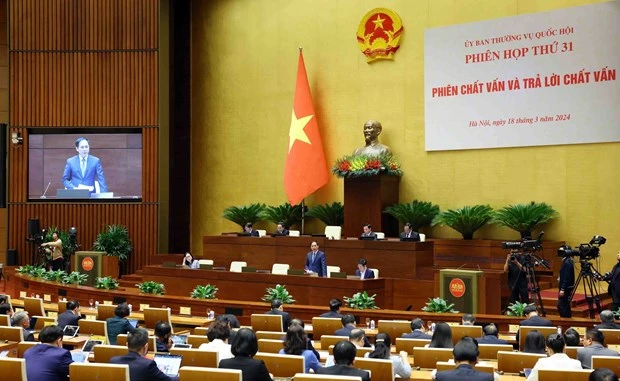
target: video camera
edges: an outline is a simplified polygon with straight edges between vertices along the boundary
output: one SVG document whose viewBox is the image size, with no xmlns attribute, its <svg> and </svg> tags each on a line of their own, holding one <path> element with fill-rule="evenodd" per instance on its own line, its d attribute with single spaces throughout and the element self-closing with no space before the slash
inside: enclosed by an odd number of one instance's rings
<svg viewBox="0 0 620 381">
<path fill-rule="evenodd" d="M 568 245 L 564 245 L 558 248 L 557 255 L 562 258 L 570 256 L 572 257 L 579 256 L 580 260 L 591 260 L 596 258 L 600 256 L 600 246 L 606 243 L 606 238 L 600 235 L 596 235 L 591 239 L 589 243 L 584 243 L 580 244 L 578 248 L 573 249 Z"/>
<path fill-rule="evenodd" d="M 502 242 L 502 249 L 518 250 L 522 249 L 531 250 L 538 250 L 542 249 L 542 236 L 544 235 L 544 231 L 541 232 L 536 240 L 531 239 L 522 239 L 521 241 L 507 242 Z"/>
<path fill-rule="evenodd" d="M 26 241 L 34 244 L 39 245 L 43 243 L 44 242 L 47 231 L 44 229 L 39 232 L 34 234 L 30 237 L 26 239 Z"/>
</svg>

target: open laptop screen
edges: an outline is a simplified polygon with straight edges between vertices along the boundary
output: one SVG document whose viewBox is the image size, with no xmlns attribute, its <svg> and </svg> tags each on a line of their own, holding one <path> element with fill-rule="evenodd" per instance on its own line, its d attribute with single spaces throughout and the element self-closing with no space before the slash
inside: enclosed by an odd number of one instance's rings
<svg viewBox="0 0 620 381">
<path fill-rule="evenodd" d="M 154 360 L 161 371 L 165 374 L 172 377 L 177 376 L 178 374 L 182 359 L 182 355 L 169 355 L 156 353 L 154 356 Z"/>
<path fill-rule="evenodd" d="M 187 335 L 172 335 L 171 338 L 173 344 L 186 344 L 187 342 Z"/>
<path fill-rule="evenodd" d="M 128 319 L 129 322 L 133 328 L 136 328 L 138 323 L 138 320 L 134 319 Z"/>
<path fill-rule="evenodd" d="M 65 339 L 70 338 L 72 338 L 76 336 L 78 332 L 79 328 L 78 326 L 67 325 L 63 330 L 63 335 Z"/>
</svg>

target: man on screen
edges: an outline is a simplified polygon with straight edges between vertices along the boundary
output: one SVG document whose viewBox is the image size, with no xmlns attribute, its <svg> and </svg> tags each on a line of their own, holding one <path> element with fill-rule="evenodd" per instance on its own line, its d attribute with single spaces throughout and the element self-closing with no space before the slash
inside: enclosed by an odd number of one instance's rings
<svg viewBox="0 0 620 381">
<path fill-rule="evenodd" d="M 80 137 L 75 141 L 75 145 L 78 155 L 72 157 L 67 160 L 62 179 L 66 189 L 87 189 L 91 192 L 102 193 L 107 192 L 107 188 L 103 171 L 100 159 L 89 154 L 89 142 L 87 138 Z M 96 189 L 95 182 L 97 182 L 99 189 Z"/>
</svg>

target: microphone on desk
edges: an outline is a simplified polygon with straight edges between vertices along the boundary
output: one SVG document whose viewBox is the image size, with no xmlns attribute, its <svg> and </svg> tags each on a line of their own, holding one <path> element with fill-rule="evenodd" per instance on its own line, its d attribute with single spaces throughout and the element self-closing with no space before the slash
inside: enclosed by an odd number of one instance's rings
<svg viewBox="0 0 620 381">
<path fill-rule="evenodd" d="M 51 182 L 49 182 L 44 192 L 40 197 L 42 199 L 46 199 L 46 194 L 51 184 Z"/>
<path fill-rule="evenodd" d="M 457 270 L 462 268 L 468 264 L 466 263 L 463 264 L 457 268 Z"/>
</svg>

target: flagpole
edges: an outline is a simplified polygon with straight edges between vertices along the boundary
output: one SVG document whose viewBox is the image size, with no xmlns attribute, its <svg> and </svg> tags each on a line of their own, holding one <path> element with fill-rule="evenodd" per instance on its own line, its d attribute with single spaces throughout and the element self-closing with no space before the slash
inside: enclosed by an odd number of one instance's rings
<svg viewBox="0 0 620 381">
<path fill-rule="evenodd" d="M 301 235 L 304 235 L 305 223 L 305 199 L 302 199 L 301 206 L 301 219 L 302 217 L 301 226 Z M 301 48 L 300 49 L 301 51 Z"/>
</svg>

